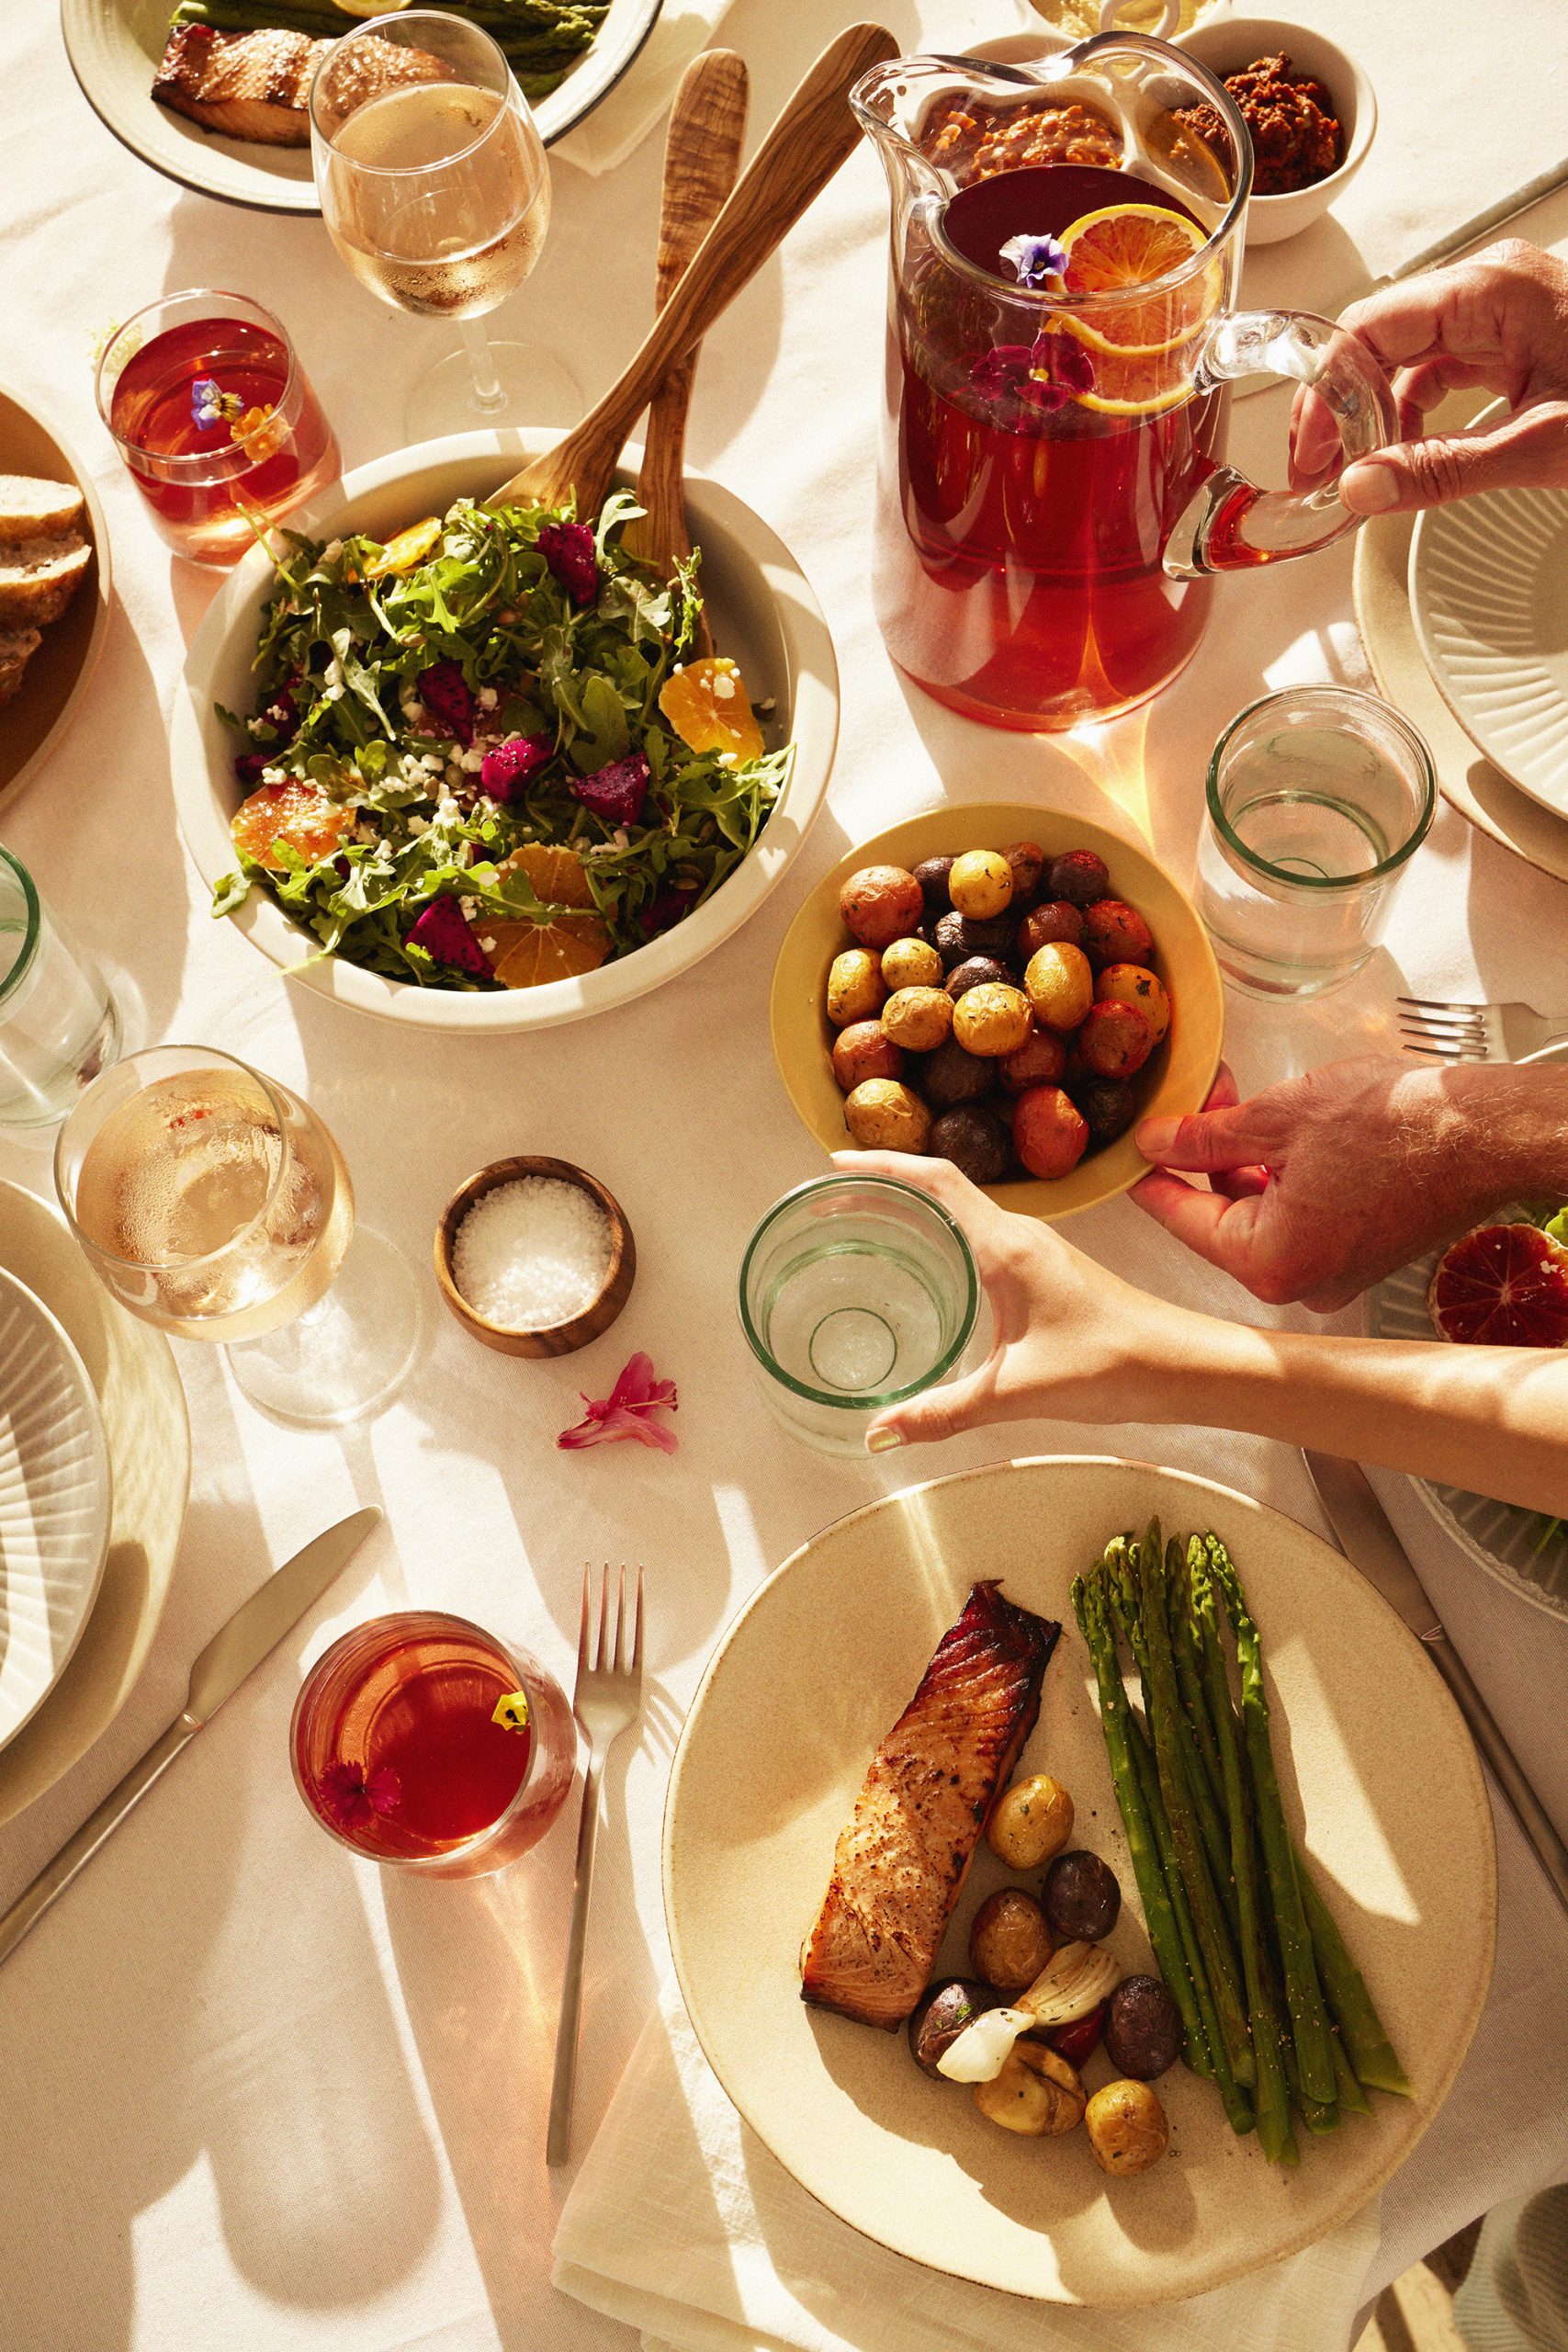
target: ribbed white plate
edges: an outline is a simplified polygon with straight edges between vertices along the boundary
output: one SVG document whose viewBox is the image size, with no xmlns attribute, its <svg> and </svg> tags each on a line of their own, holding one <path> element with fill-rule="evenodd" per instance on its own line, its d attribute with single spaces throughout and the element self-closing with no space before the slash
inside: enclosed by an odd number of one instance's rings
<svg viewBox="0 0 1568 2352">
<path fill-rule="evenodd" d="M 83 1363 L 60 1324 L 20 1282 L 0 1269 L 0 1746 L 18 1731 L 48 1696 L 70 1657 L 96 1596 L 107 1546 L 111 1497 L 108 1454 L 97 1400 Z"/>
<path fill-rule="evenodd" d="M 1476 1564 L 1518 1597 L 1550 1612 L 1568 1616 L 1568 1534 L 1545 1532 L 1550 1523 L 1540 1514 L 1435 1482 L 1413 1478 L 1412 1484 L 1450 1536 Z M 1368 1295 L 1365 1324 L 1370 1336 L 1404 1340 L 1426 1340 L 1440 1346 L 1427 1306 L 1427 1293 L 1438 1252 L 1435 1252 L 1387 1277 Z M 1493 1222 L 1512 1222 L 1524 1216 L 1523 1210 L 1505 1209 Z"/>
<path fill-rule="evenodd" d="M 1409 584 L 1416 631 L 1434 680 L 1460 722 L 1487 757 L 1533 799 L 1559 815 L 1568 815 L 1568 489 L 1498 491 L 1429 511 L 1418 519 L 1411 545 Z"/>
</svg>

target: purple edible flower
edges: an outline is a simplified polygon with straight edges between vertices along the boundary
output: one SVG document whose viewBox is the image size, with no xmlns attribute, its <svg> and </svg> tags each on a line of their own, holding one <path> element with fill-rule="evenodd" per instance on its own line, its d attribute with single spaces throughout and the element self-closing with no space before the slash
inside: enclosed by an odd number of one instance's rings
<svg viewBox="0 0 1568 2352">
<path fill-rule="evenodd" d="M 1020 284 L 1035 290 L 1046 289 L 1053 279 L 1061 281 L 1067 266 L 1067 252 L 1055 238 L 1048 234 L 1020 233 L 999 247 L 999 258 L 1011 266 Z"/>
<path fill-rule="evenodd" d="M 592 605 L 598 592 L 598 569 L 593 535 L 587 526 L 578 523 L 551 523 L 540 528 L 536 545 L 549 571 L 579 607 Z"/>
<path fill-rule="evenodd" d="M 420 914 L 408 933 L 409 944 L 420 946 L 434 960 L 478 976 L 489 976 L 492 968 L 463 917 L 456 899 L 449 895 L 434 899 Z"/>
<path fill-rule="evenodd" d="M 650 778 L 649 763 L 642 753 L 632 753 L 585 778 L 573 780 L 570 790 L 589 811 L 613 825 L 630 826 L 641 818 Z"/>
<path fill-rule="evenodd" d="M 446 659 L 419 673 L 416 682 L 416 691 L 427 708 L 464 748 L 472 743 L 474 725 L 474 699 L 457 660 Z"/>
<path fill-rule="evenodd" d="M 507 803 L 521 796 L 530 777 L 550 759 L 555 749 L 552 735 L 543 732 L 528 736 L 513 735 L 486 751 L 480 771 L 481 790 L 497 802 Z"/>
<path fill-rule="evenodd" d="M 193 381 L 190 388 L 192 417 L 197 427 L 208 429 L 213 428 L 239 412 L 233 396 L 223 393 L 215 379 L 199 379 Z"/>
</svg>

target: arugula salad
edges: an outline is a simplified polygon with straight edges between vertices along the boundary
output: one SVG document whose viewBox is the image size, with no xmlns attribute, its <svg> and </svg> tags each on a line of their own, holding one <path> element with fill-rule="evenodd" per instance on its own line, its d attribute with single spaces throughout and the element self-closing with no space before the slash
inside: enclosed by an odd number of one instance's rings
<svg viewBox="0 0 1568 2352">
<path fill-rule="evenodd" d="M 455 505 L 382 543 L 362 536 L 319 543 L 289 534 L 260 633 L 254 715 L 220 714 L 244 740 L 235 771 L 247 794 L 231 824 L 239 868 L 218 885 L 213 912 L 224 916 L 264 888 L 332 954 L 401 981 L 460 990 L 536 985 L 634 952 L 706 902 L 756 843 L 788 773 L 789 750 L 768 751 L 733 662 L 694 656 L 698 557 L 664 581 L 624 549 L 624 526 L 642 511 L 626 492 L 615 492 L 592 527 L 567 507 Z"/>
</svg>

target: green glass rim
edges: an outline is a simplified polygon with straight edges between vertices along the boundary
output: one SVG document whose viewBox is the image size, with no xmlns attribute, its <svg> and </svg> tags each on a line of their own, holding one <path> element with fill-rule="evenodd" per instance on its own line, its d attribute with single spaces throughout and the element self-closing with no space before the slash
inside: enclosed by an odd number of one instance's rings
<svg viewBox="0 0 1568 2352">
<path fill-rule="evenodd" d="M 1207 768 L 1205 789 L 1208 818 L 1228 850 L 1250 871 L 1284 888 L 1325 893 L 1356 891 L 1398 872 L 1426 839 L 1434 820 L 1437 796 L 1436 774 L 1430 752 L 1420 732 L 1396 709 L 1379 696 L 1353 688 L 1326 684 L 1284 688 L 1260 697 L 1237 713 L 1218 737 Z M 1249 720 L 1271 707 L 1311 707 L 1317 704 L 1326 712 L 1371 711 L 1405 743 L 1420 778 L 1421 806 L 1406 839 L 1375 865 L 1346 876 L 1312 876 L 1287 869 L 1260 857 L 1235 833 L 1218 797 L 1220 771 L 1232 740 Z"/>
<path fill-rule="evenodd" d="M 755 1230 L 743 1256 L 738 1290 L 739 1313 L 746 1340 L 763 1370 L 781 1385 L 807 1403 L 863 1414 L 903 1402 L 942 1381 L 959 1360 L 972 1337 L 978 1313 L 980 1282 L 971 1249 L 960 1226 L 929 1193 L 901 1181 L 882 1176 L 857 1176 L 845 1173 L 807 1180 L 775 1201 Z M 967 1294 L 958 1332 L 937 1363 L 919 1379 L 895 1389 L 849 1396 L 800 1382 L 779 1365 L 754 1326 L 747 1302 L 749 1272 L 758 1250 L 778 1219 L 810 1195 L 845 1185 L 887 1193 L 914 1204 L 956 1243 L 964 1272 Z"/>
<path fill-rule="evenodd" d="M 29 971 L 37 952 L 41 930 L 41 909 L 37 888 L 28 869 L 11 851 L 0 844 L 1 870 L 8 870 L 20 888 L 26 911 L 25 933 L 22 947 L 10 969 L 0 981 L 0 1005 L 4 1002 Z"/>
</svg>

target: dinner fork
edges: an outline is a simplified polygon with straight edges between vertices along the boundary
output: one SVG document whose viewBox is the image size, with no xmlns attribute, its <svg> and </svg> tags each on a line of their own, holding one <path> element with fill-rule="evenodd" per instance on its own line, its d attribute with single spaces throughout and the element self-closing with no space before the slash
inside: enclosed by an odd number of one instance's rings
<svg viewBox="0 0 1568 2352">
<path fill-rule="evenodd" d="M 591 1645 L 591 1570 L 585 1569 L 573 1709 L 589 1742 L 576 1861 L 573 1904 L 557 2041 L 547 2146 L 547 2164 L 556 2166 L 569 2158 L 587 1923 L 598 1827 L 600 1789 L 605 1758 L 615 1739 L 636 1721 L 641 1708 L 644 1618 L 643 1570 L 637 1570 L 635 1622 L 627 1657 L 626 1568 L 620 1569 L 613 1640 L 610 1635 L 608 1567 L 602 1569 L 596 1641 Z"/>
<path fill-rule="evenodd" d="M 1568 1015 L 1550 1019 L 1523 1002 L 1479 1003 L 1455 1002 L 1401 997 L 1399 1021 L 1404 1050 L 1448 1061 L 1513 1063 L 1531 1058 L 1549 1046 L 1568 1042 Z"/>
</svg>

